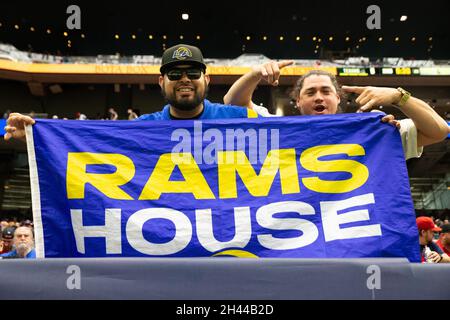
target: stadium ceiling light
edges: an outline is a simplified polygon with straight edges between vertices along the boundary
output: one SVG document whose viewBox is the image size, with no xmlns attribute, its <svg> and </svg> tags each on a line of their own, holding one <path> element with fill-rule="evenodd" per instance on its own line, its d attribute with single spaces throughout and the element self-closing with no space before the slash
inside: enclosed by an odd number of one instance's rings
<svg viewBox="0 0 450 320">
<path fill-rule="evenodd" d="M 404 22 L 405 21 L 406 21 L 408 17 L 406 15 L 402 15 L 400 18 L 400 21 Z"/>
<path fill-rule="evenodd" d="M 189 18 L 189 14 L 185 13 L 183 13 L 182 16 L 182 20 L 188 20 Z"/>
</svg>

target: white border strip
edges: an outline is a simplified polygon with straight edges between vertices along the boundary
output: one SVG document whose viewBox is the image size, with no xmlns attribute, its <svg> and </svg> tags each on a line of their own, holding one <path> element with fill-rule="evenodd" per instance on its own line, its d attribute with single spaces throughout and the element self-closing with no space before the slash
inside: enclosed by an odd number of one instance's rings
<svg viewBox="0 0 450 320">
<path fill-rule="evenodd" d="M 36 158 L 34 146 L 33 130 L 32 125 L 28 125 L 25 127 L 27 146 L 29 167 L 30 175 L 31 191 L 32 205 L 33 217 L 35 240 L 35 249 L 37 258 L 43 258 L 45 257 L 43 228 L 41 210 L 41 203 L 40 194 L 39 181 Z"/>
</svg>

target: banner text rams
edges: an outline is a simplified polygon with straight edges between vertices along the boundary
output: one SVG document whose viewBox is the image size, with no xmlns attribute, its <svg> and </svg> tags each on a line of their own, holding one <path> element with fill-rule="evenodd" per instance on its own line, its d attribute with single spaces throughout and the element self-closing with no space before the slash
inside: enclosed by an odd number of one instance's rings
<svg viewBox="0 0 450 320">
<path fill-rule="evenodd" d="M 251 195 L 257 197 L 264 197 L 268 195 L 275 178 L 279 174 L 282 195 L 300 193 L 300 188 L 296 150 L 292 149 L 269 150 L 258 175 L 248 159 L 244 151 L 218 151 L 218 161 L 217 165 L 218 179 L 218 198 L 223 199 L 238 198 L 236 175 L 238 175 Z M 346 193 L 363 186 L 369 177 L 369 170 L 363 163 L 352 159 L 319 159 L 324 157 L 340 155 L 344 157 L 356 157 L 365 155 L 365 150 L 361 145 L 355 144 L 316 145 L 301 152 L 299 161 L 302 167 L 311 172 L 311 176 L 300 179 L 304 186 L 310 190 L 320 193 Z M 119 154 L 77 152 L 68 154 L 66 187 L 68 199 L 85 199 L 85 184 L 90 184 L 107 197 L 112 199 L 123 200 L 132 200 L 136 199 L 120 188 L 132 180 L 136 171 L 133 161 L 127 156 Z M 191 193 L 197 200 L 206 199 L 216 199 L 216 197 L 191 153 L 168 153 L 160 155 L 153 171 L 148 179 L 137 200 L 158 200 L 163 193 Z M 87 173 L 87 167 L 93 165 L 107 165 L 115 167 L 115 173 Z M 322 179 L 313 173 L 339 173 L 339 177 L 329 180 Z M 170 181 L 171 175 L 177 167 L 184 177 L 184 181 Z"/>
</svg>

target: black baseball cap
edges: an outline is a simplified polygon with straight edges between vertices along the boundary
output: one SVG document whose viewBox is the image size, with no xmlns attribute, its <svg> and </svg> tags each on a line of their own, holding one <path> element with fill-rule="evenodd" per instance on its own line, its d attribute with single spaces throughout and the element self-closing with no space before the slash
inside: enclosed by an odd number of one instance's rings
<svg viewBox="0 0 450 320">
<path fill-rule="evenodd" d="M 15 227 L 6 227 L 2 232 L 2 238 L 5 239 L 9 240 L 14 238 Z"/>
<path fill-rule="evenodd" d="M 162 75 L 170 68 L 176 65 L 184 65 L 188 64 L 200 66 L 205 72 L 206 68 L 202 53 L 199 48 L 189 45 L 183 44 L 179 44 L 165 50 L 162 56 L 160 71 Z"/>
</svg>

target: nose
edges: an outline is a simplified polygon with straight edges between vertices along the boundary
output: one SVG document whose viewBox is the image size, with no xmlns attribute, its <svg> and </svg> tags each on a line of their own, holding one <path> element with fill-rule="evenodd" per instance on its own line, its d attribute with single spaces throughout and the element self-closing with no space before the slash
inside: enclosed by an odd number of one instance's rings
<svg viewBox="0 0 450 320">
<path fill-rule="evenodd" d="M 321 92 L 319 91 L 317 91 L 314 96 L 314 101 L 318 102 L 323 101 L 323 96 Z"/>
</svg>

